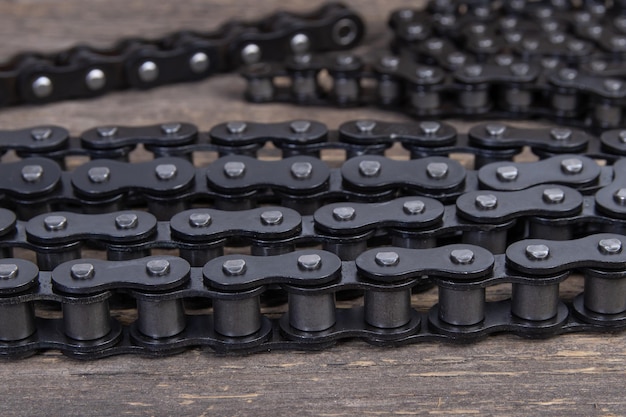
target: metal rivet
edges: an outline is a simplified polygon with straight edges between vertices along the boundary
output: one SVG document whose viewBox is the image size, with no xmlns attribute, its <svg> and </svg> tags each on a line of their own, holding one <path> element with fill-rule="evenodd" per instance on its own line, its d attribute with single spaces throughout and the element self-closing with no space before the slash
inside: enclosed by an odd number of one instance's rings
<svg viewBox="0 0 626 417">
<path fill-rule="evenodd" d="M 40 165 L 26 165 L 22 167 L 21 173 L 22 179 L 27 182 L 31 183 L 39 181 L 42 177 L 44 173 L 44 168 Z"/>
<path fill-rule="evenodd" d="M 351 65 L 355 62 L 355 58 L 352 54 L 341 54 L 337 55 L 335 61 L 337 65 L 342 66 L 347 66 Z"/>
<path fill-rule="evenodd" d="M 446 58 L 449 64 L 454 65 L 462 65 L 466 62 L 467 58 L 468 57 L 464 54 L 460 52 L 451 52 Z"/>
<path fill-rule="evenodd" d="M 154 259 L 146 262 L 146 269 L 149 275 L 154 276 L 163 276 L 169 274 L 170 270 L 170 262 L 164 259 Z"/>
<path fill-rule="evenodd" d="M 498 201 L 496 196 L 492 194 L 482 194 L 475 197 L 475 204 L 478 208 L 486 210 L 495 209 L 497 206 Z"/>
<path fill-rule="evenodd" d="M 159 72 L 158 66 L 154 62 L 150 61 L 146 61 L 138 67 L 138 75 L 141 81 L 146 82 L 146 83 L 155 81 L 158 78 Z"/>
<path fill-rule="evenodd" d="M 511 55 L 507 54 L 499 54 L 495 56 L 495 61 L 498 66 L 506 67 L 507 66 L 511 66 L 513 63 L 515 58 Z M 517 69 L 510 68 L 510 70 L 514 75 L 517 70 Z M 524 63 L 520 63 L 518 64 L 522 64 Z M 525 74 L 521 74 L 519 75 L 523 75 Z"/>
<path fill-rule="evenodd" d="M 371 160 L 363 160 L 358 164 L 360 174 L 365 177 L 372 177 L 376 176 L 380 173 L 381 169 L 381 164 L 379 161 Z"/>
<path fill-rule="evenodd" d="M 385 252 L 377 252 L 375 256 L 375 262 L 379 265 L 385 267 L 394 266 L 399 263 L 399 256 L 397 252 L 391 251 L 387 251 Z"/>
<path fill-rule="evenodd" d="M 464 265 L 473 263 L 475 256 L 473 251 L 469 249 L 456 249 L 450 252 L 450 257 L 451 261 L 456 264 L 460 265 Z"/>
<path fill-rule="evenodd" d="M 582 171 L 584 166 L 583 161 L 577 158 L 569 158 L 561 161 L 561 168 L 564 173 L 569 174 L 577 174 Z"/>
<path fill-rule="evenodd" d="M 572 40 L 568 42 L 567 46 L 569 50 L 575 52 L 579 52 L 584 50 L 586 45 L 585 43 L 579 40 Z"/>
<path fill-rule="evenodd" d="M 43 98 L 47 97 L 52 94 L 53 89 L 53 85 L 51 79 L 45 76 L 40 76 L 33 81 L 32 86 L 32 90 L 35 96 L 39 98 Z"/>
<path fill-rule="evenodd" d="M 548 69 L 554 69 L 560 64 L 560 60 L 558 58 L 554 57 L 545 57 L 541 59 L 541 64 L 543 68 Z"/>
<path fill-rule="evenodd" d="M 203 52 L 197 52 L 193 54 L 189 60 L 189 66 L 193 73 L 202 73 L 209 69 L 210 64 L 210 60 L 207 54 Z"/>
<path fill-rule="evenodd" d="M 99 136 L 103 138 L 108 138 L 116 135 L 118 128 L 114 126 L 104 126 L 102 127 L 97 127 L 96 130 Z"/>
<path fill-rule="evenodd" d="M 514 75 L 519 76 L 523 76 L 527 75 L 530 71 L 530 67 L 528 64 L 524 63 L 515 63 L 510 66 L 510 70 Z"/>
<path fill-rule="evenodd" d="M 311 127 L 311 122 L 306 120 L 299 120 L 295 121 L 291 121 L 290 126 L 291 130 L 295 133 L 301 133 L 299 134 L 305 133 L 309 131 Z"/>
<path fill-rule="evenodd" d="M 562 44 L 565 40 L 566 39 L 564 35 L 561 33 L 554 33 L 549 36 L 549 42 L 553 44 Z"/>
<path fill-rule="evenodd" d="M 138 216 L 133 213 L 124 213 L 119 215 L 115 219 L 115 224 L 118 229 L 124 230 L 133 229 L 138 226 Z"/>
<path fill-rule="evenodd" d="M 13 279 L 17 277 L 19 270 L 18 266 L 15 264 L 10 263 L 12 264 L 0 264 L 0 279 Z"/>
<path fill-rule="evenodd" d="M 198 227 L 196 228 L 204 227 L 208 227 L 211 223 L 212 219 L 209 213 L 194 212 L 189 215 L 189 224 L 193 227 Z"/>
<path fill-rule="evenodd" d="M 421 79 L 430 79 L 435 76 L 435 71 L 433 68 L 422 66 L 418 66 L 416 70 L 416 76 Z"/>
<path fill-rule="evenodd" d="M 619 239 L 615 238 L 610 238 L 606 239 L 599 240 L 598 247 L 601 253 L 606 254 L 616 254 L 621 252 L 622 248 L 622 243 Z"/>
<path fill-rule="evenodd" d="M 542 197 L 544 202 L 550 204 L 554 204 L 563 202 L 565 195 L 563 190 L 559 188 L 549 188 L 544 190 Z"/>
<path fill-rule="evenodd" d="M 618 135 L 619 138 L 622 143 L 626 143 L 626 130 L 623 130 L 619 132 Z"/>
<path fill-rule="evenodd" d="M 486 26 L 482 24 L 472 24 L 469 28 L 470 31 L 474 34 L 482 34 L 486 32 Z"/>
<path fill-rule="evenodd" d="M 283 214 L 281 211 L 275 210 L 269 210 L 271 211 L 266 211 L 262 212 L 260 216 L 261 222 L 265 225 L 277 225 L 283 222 Z"/>
<path fill-rule="evenodd" d="M 155 167 L 155 174 L 159 180 L 169 180 L 175 177 L 177 173 L 177 169 L 176 165 L 172 164 L 160 164 Z"/>
<path fill-rule="evenodd" d="M 308 36 L 302 33 L 298 33 L 293 36 L 290 41 L 290 46 L 292 51 L 297 54 L 303 53 L 308 51 L 310 46 L 310 41 Z"/>
<path fill-rule="evenodd" d="M 514 166 L 501 166 L 496 169 L 496 174 L 498 179 L 503 182 L 508 182 L 516 180 L 518 176 L 519 172 L 518 168 Z"/>
<path fill-rule="evenodd" d="M 483 49 L 490 48 L 494 45 L 494 40 L 491 38 L 479 38 L 476 43 L 478 47 Z"/>
<path fill-rule="evenodd" d="M 261 61 L 261 50 L 259 46 L 253 43 L 252 43 L 245 46 L 241 51 L 241 55 L 242 61 L 246 64 L 252 64 Z"/>
<path fill-rule="evenodd" d="M 53 132 L 51 128 L 37 128 L 31 130 L 31 136 L 34 140 L 39 141 L 45 140 L 49 139 L 52 135 Z"/>
<path fill-rule="evenodd" d="M 60 215 L 52 215 L 45 217 L 44 221 L 44 225 L 47 230 L 52 231 L 64 230 L 67 226 L 67 217 Z"/>
<path fill-rule="evenodd" d="M 424 32 L 424 26 L 418 23 L 414 22 L 406 26 L 406 30 L 408 34 L 415 36 L 419 35 Z"/>
<path fill-rule="evenodd" d="M 603 83 L 603 85 L 604 89 L 610 92 L 618 92 L 623 89 L 624 85 L 624 84 L 621 80 L 615 79 L 605 79 Z"/>
<path fill-rule="evenodd" d="M 480 65 L 470 65 L 466 67 L 465 66 L 464 72 L 466 76 L 473 77 L 479 77 L 482 73 L 484 68 Z"/>
<path fill-rule="evenodd" d="M 419 200 L 412 200 L 404 202 L 403 206 L 403 210 L 405 214 L 411 215 L 415 215 L 423 213 L 425 209 L 425 204 L 423 201 Z"/>
<path fill-rule="evenodd" d="M 548 258 L 550 253 L 549 247 L 544 244 L 539 244 L 535 245 L 528 245 L 525 250 L 527 257 L 532 260 L 544 260 Z"/>
<path fill-rule="evenodd" d="M 441 129 L 441 125 L 439 122 L 431 121 L 424 121 L 419 124 L 420 128 L 424 134 L 429 135 L 434 135 Z"/>
<path fill-rule="evenodd" d="M 550 130 L 550 135 L 552 139 L 561 141 L 562 140 L 566 140 L 570 139 L 573 133 L 572 130 L 565 128 L 554 128 Z"/>
<path fill-rule="evenodd" d="M 414 11 L 410 9 L 402 9 L 397 12 L 398 16 L 403 20 L 407 21 L 413 19 L 414 15 Z"/>
<path fill-rule="evenodd" d="M 294 162 L 291 166 L 290 170 L 293 177 L 301 180 L 310 178 L 312 174 L 313 168 L 312 164 L 308 162 Z"/>
<path fill-rule="evenodd" d="M 568 68 L 564 68 L 559 71 L 559 77 L 564 80 L 568 81 L 572 81 L 573 80 L 578 76 L 578 72 L 574 69 Z"/>
<path fill-rule="evenodd" d="M 305 254 L 307 255 L 302 255 L 298 257 L 297 263 L 299 268 L 305 270 L 317 270 L 321 268 L 322 262 L 322 258 L 317 254 Z"/>
<path fill-rule="evenodd" d="M 95 269 L 92 263 L 78 263 L 71 266 L 70 270 L 71 278 L 79 280 L 90 279 L 94 277 L 95 273 Z"/>
<path fill-rule="evenodd" d="M 371 133 L 373 129 L 374 129 L 376 125 L 376 121 L 366 120 L 359 120 L 355 122 L 355 124 L 358 130 L 362 133 Z"/>
<path fill-rule="evenodd" d="M 438 38 L 431 38 L 426 41 L 426 48 L 432 51 L 439 50 L 443 49 L 444 44 L 442 40 Z"/>
<path fill-rule="evenodd" d="M 496 123 L 492 123 L 494 124 L 488 124 L 485 126 L 485 130 L 490 136 L 494 137 L 498 137 L 504 134 L 507 129 L 507 126 L 502 124 Z"/>
<path fill-rule="evenodd" d="M 246 264 L 245 260 L 241 259 L 233 259 L 223 262 L 222 269 L 225 274 L 231 276 L 243 275 L 246 270 Z"/>
<path fill-rule="evenodd" d="M 225 175 L 229 178 L 239 178 L 243 176 L 245 172 L 246 166 L 243 162 L 233 161 L 231 162 L 227 162 L 224 166 L 224 171 Z"/>
<path fill-rule="evenodd" d="M 245 122 L 237 121 L 233 121 L 227 123 L 226 127 L 230 134 L 240 134 L 244 132 L 247 128 L 247 123 Z"/>
<path fill-rule="evenodd" d="M 110 169 L 107 167 L 93 167 L 88 170 L 87 174 L 90 181 L 94 183 L 102 183 L 108 181 L 110 177 Z"/>
<path fill-rule="evenodd" d="M 613 36 L 610 40 L 611 45 L 615 48 L 618 49 L 622 49 L 626 48 L 626 37 L 622 36 Z"/>
<path fill-rule="evenodd" d="M 90 70 L 85 77 L 85 83 L 88 88 L 93 91 L 99 90 L 103 88 L 106 84 L 106 74 L 101 70 L 96 68 Z"/>
<path fill-rule="evenodd" d="M 381 57 L 380 64 L 385 68 L 391 70 L 395 70 L 398 68 L 400 61 L 397 57 L 393 56 L 386 56 L 382 58 Z"/>
<path fill-rule="evenodd" d="M 443 162 L 432 162 L 427 165 L 426 170 L 429 177 L 433 179 L 441 179 L 447 176 L 449 169 L 448 164 Z"/>
<path fill-rule="evenodd" d="M 166 124 L 161 124 L 160 128 L 161 128 L 162 132 L 168 135 L 176 134 L 177 133 L 181 130 L 182 126 L 180 123 L 164 123 Z"/>
<path fill-rule="evenodd" d="M 332 212 L 335 219 L 341 221 L 346 221 L 354 219 L 356 214 L 356 210 L 352 207 L 348 206 L 341 206 L 343 207 L 338 207 L 334 208 Z"/>
<path fill-rule="evenodd" d="M 626 206 L 626 188 L 620 188 L 614 193 L 613 198 L 616 203 L 623 206 Z"/>
<path fill-rule="evenodd" d="M 505 38 L 505 39 L 508 43 L 515 44 L 519 43 L 522 40 L 523 36 L 519 31 L 511 31 L 504 34 Z"/>
</svg>

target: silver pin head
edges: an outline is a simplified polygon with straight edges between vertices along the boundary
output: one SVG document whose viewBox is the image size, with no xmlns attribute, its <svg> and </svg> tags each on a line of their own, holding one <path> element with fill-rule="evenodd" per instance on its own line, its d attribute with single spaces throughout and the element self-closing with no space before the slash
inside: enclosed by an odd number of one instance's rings
<svg viewBox="0 0 626 417">
<path fill-rule="evenodd" d="M 197 52 L 191 56 L 189 60 L 189 66 L 192 71 L 197 74 L 202 73 L 208 70 L 210 65 L 210 60 L 207 54 L 203 52 Z"/>
<path fill-rule="evenodd" d="M 338 207 L 334 208 L 332 212 L 335 219 L 339 221 L 348 221 L 354 219 L 356 214 L 356 210 L 352 207 L 348 206 L 341 206 L 343 207 Z"/>
<path fill-rule="evenodd" d="M 461 265 L 465 265 L 470 264 L 474 262 L 475 256 L 473 251 L 469 249 L 456 249 L 451 251 L 450 255 L 450 259 L 454 264 Z"/>
<path fill-rule="evenodd" d="M 619 239 L 615 238 L 610 238 L 606 239 L 601 239 L 598 244 L 598 247 L 601 253 L 606 254 L 616 254 L 621 252 L 622 248 L 622 243 Z"/>
<path fill-rule="evenodd" d="M 490 123 L 492 124 L 487 124 L 485 127 L 486 132 L 492 137 L 498 137 L 503 135 L 507 129 L 507 126 L 499 123 Z"/>
<path fill-rule="evenodd" d="M 419 124 L 420 128 L 424 134 L 429 135 L 434 135 L 438 133 L 441 128 L 441 124 L 439 122 L 431 121 L 424 121 Z"/>
<path fill-rule="evenodd" d="M 193 227 L 199 228 L 204 227 L 208 227 L 211 223 L 212 219 L 209 213 L 194 212 L 189 215 L 189 224 Z"/>
<path fill-rule="evenodd" d="M 626 188 L 621 188 L 617 190 L 616 191 L 613 196 L 613 200 L 619 205 L 624 206 L 626 206 Z"/>
<path fill-rule="evenodd" d="M 447 163 L 441 162 L 432 162 L 427 165 L 426 169 L 428 177 L 434 179 L 441 179 L 446 177 L 449 171 L 449 167 Z"/>
<path fill-rule="evenodd" d="M 53 90 L 53 85 L 51 79 L 46 76 L 39 76 L 33 81 L 32 86 L 32 90 L 34 95 L 38 98 L 43 98 L 47 97 L 51 95 Z"/>
<path fill-rule="evenodd" d="M 104 138 L 109 138 L 114 136 L 117 134 L 118 128 L 114 126 L 103 126 L 101 127 L 97 127 L 96 130 L 98 134 L 99 137 Z"/>
<path fill-rule="evenodd" d="M 222 269 L 225 274 L 231 276 L 243 275 L 246 270 L 246 264 L 245 260 L 241 259 L 233 259 L 223 262 Z"/>
<path fill-rule="evenodd" d="M 381 162 L 374 160 L 362 160 L 358 166 L 360 174 L 365 177 L 372 177 L 376 176 L 380 173 L 381 169 Z"/>
<path fill-rule="evenodd" d="M 40 165 L 24 165 L 21 171 L 22 178 L 25 182 L 32 183 L 39 181 L 42 177 L 44 173 L 44 168 Z"/>
<path fill-rule="evenodd" d="M 403 210 L 405 214 L 411 215 L 415 215 L 422 214 L 425 210 L 425 204 L 423 201 L 419 200 L 412 200 L 404 202 L 403 206 Z"/>
<path fill-rule="evenodd" d="M 550 130 L 550 134 L 551 138 L 558 141 L 567 140 L 571 138 L 573 133 L 572 130 L 565 128 L 554 128 Z"/>
<path fill-rule="evenodd" d="M 71 266 L 70 271 L 71 277 L 74 279 L 79 280 L 92 279 L 95 275 L 95 269 L 92 263 L 78 263 Z"/>
<path fill-rule="evenodd" d="M 67 217 L 60 215 L 51 215 L 44 218 L 44 227 L 49 231 L 57 231 L 65 229 L 67 226 Z"/>
<path fill-rule="evenodd" d="M 569 158 L 561 160 L 561 170 L 566 174 L 577 174 L 583 171 L 584 166 L 583 161 L 577 158 Z"/>
<path fill-rule="evenodd" d="M 16 278 L 19 272 L 19 269 L 17 265 L 12 263 L 8 263 L 6 264 L 0 264 L 0 279 L 12 279 Z"/>
<path fill-rule="evenodd" d="M 399 262 L 399 254 L 393 251 L 386 251 L 382 252 L 377 252 L 375 256 L 375 261 L 379 266 L 388 267 L 397 265 Z"/>
<path fill-rule="evenodd" d="M 160 164 L 155 167 L 155 173 L 158 179 L 163 181 L 171 179 L 175 177 L 177 173 L 177 169 L 176 165 L 172 164 Z"/>
<path fill-rule="evenodd" d="M 180 123 L 164 123 L 166 124 L 161 124 L 160 128 L 161 128 L 162 132 L 167 135 L 172 135 L 177 133 L 181 130 L 182 126 Z"/>
<path fill-rule="evenodd" d="M 102 89 L 106 84 L 106 76 L 104 72 L 98 68 L 94 68 L 87 73 L 85 77 L 85 84 L 90 90 L 95 91 Z"/>
<path fill-rule="evenodd" d="M 298 121 L 293 121 L 290 123 L 290 127 L 293 132 L 301 134 L 305 133 L 309 131 L 311 127 L 311 122 L 306 120 L 296 120 Z"/>
<path fill-rule="evenodd" d="M 53 132 L 51 128 L 43 127 L 45 128 L 36 128 L 31 130 L 31 137 L 36 141 L 41 141 L 49 139 L 52 135 Z"/>
<path fill-rule="evenodd" d="M 311 163 L 307 162 L 294 162 L 291 166 L 290 170 L 293 177 L 297 179 L 302 180 L 310 178 L 312 174 L 313 167 Z"/>
<path fill-rule="evenodd" d="M 563 190 L 559 188 L 548 188 L 543 191 L 542 198 L 545 203 L 551 204 L 555 204 L 562 203 L 564 200 L 565 194 Z"/>
<path fill-rule="evenodd" d="M 359 120 L 355 122 L 355 124 L 358 130 L 362 133 L 371 133 L 376 126 L 376 122 L 371 120 Z"/>
<path fill-rule="evenodd" d="M 293 36 L 290 41 L 290 45 L 291 49 L 294 53 L 299 54 L 304 53 L 308 51 L 310 46 L 310 41 L 308 36 L 302 33 L 298 33 Z"/>
<path fill-rule="evenodd" d="M 515 181 L 519 175 L 519 171 L 517 167 L 513 166 L 501 166 L 496 169 L 496 175 L 499 180 L 503 182 L 508 182 Z"/>
<path fill-rule="evenodd" d="M 548 258 L 550 253 L 549 247 L 544 244 L 539 244 L 535 245 L 527 245 L 525 252 L 527 257 L 532 260 L 544 260 Z"/>
<path fill-rule="evenodd" d="M 246 168 L 245 164 L 242 162 L 236 161 L 227 162 L 224 166 L 224 172 L 227 177 L 233 179 L 239 178 L 243 176 L 245 172 Z"/>
<path fill-rule="evenodd" d="M 240 134 L 244 132 L 247 128 L 247 124 L 246 122 L 238 121 L 231 121 L 226 124 L 226 127 L 229 133 L 234 134 Z"/>
<path fill-rule="evenodd" d="M 152 61 L 146 61 L 140 65 L 138 69 L 138 73 L 139 79 L 143 82 L 148 83 L 156 81 L 159 75 L 159 70 L 157 65 Z"/>
<path fill-rule="evenodd" d="M 322 265 L 322 258 L 317 254 L 307 254 L 299 256 L 297 262 L 300 269 L 309 271 L 316 270 L 320 269 Z"/>
<path fill-rule="evenodd" d="M 162 259 L 152 259 L 146 263 L 146 270 L 150 276 L 163 276 L 169 274 L 170 270 L 170 264 L 168 260 Z"/>
<path fill-rule="evenodd" d="M 246 64 L 252 64 L 261 61 L 261 50 L 259 46 L 253 43 L 252 43 L 245 46 L 241 51 L 241 57 L 242 61 Z"/>
<path fill-rule="evenodd" d="M 475 205 L 480 209 L 487 210 L 496 209 L 498 201 L 496 196 L 492 194 L 481 194 L 475 197 Z"/>
<path fill-rule="evenodd" d="M 270 211 L 265 211 L 261 213 L 260 217 L 262 224 L 270 226 L 277 225 L 281 224 L 283 220 L 283 213 L 278 210 L 268 210 Z"/>
<path fill-rule="evenodd" d="M 93 167 L 88 170 L 87 174 L 89 179 L 93 183 L 102 183 L 107 182 L 110 178 L 110 169 L 107 167 Z"/>
<path fill-rule="evenodd" d="M 135 229 L 138 225 L 138 216 L 133 213 L 124 213 L 116 216 L 115 221 L 116 228 L 123 230 Z"/>
</svg>

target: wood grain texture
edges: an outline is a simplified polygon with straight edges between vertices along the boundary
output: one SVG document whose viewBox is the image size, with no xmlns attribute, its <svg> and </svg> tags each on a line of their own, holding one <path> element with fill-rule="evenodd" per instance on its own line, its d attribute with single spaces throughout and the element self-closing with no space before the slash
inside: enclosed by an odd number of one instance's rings
<svg viewBox="0 0 626 417">
<path fill-rule="evenodd" d="M 581 416 L 626 416 L 626 334 L 569 335 L 547 340 L 525 340 L 509 335 L 494 336 L 473 345 L 462 346 L 427 343 L 394 349 L 373 347 L 356 340 L 319 353 L 273 352 L 242 357 L 224 356 L 197 349 L 169 358 L 158 359 L 124 356 L 89 362 L 77 362 L 52 351 L 25 360 L 0 363 L 0 409 L 3 415 L 117 415 L 268 416 L 289 415 L 312 416 L 468 415 Z M 23 49 L 47 51 L 59 50 L 80 42 L 101 46 L 108 46 L 121 36 L 156 37 L 181 28 L 204 30 L 213 28 L 229 17 L 252 19 L 279 8 L 308 11 L 315 4 L 302 0 L 226 1 L 71 0 L 20 0 L 0 2 L 0 56 L 6 57 Z M 15 128 L 52 123 L 66 126 L 75 134 L 94 125 L 113 124 L 138 125 L 173 120 L 195 123 L 204 131 L 216 123 L 231 119 L 266 121 L 312 118 L 326 122 L 331 129 L 348 119 L 409 120 L 404 116 L 373 109 L 342 110 L 271 105 L 249 105 L 240 100 L 244 83 L 237 75 L 225 75 L 196 83 L 170 86 L 148 91 L 127 91 L 92 100 L 66 102 L 40 107 L 20 107 L 0 110 L 0 128 Z M 416 4 L 412 1 L 356 0 L 346 2 L 360 9 L 369 26 L 367 43 L 384 46 L 389 38 L 384 23 L 390 9 Z M 436 301 L 435 291 L 413 297 L 416 308 L 425 309 Z M 582 289 L 581 279 L 571 279 L 562 286 L 563 295 L 570 298 Z M 510 289 L 505 285 L 489 291 L 492 298 L 506 297 Z M 146 155 L 136 154 L 132 157 L 139 160 Z M 462 130 L 467 124 L 455 122 Z"/>
</svg>

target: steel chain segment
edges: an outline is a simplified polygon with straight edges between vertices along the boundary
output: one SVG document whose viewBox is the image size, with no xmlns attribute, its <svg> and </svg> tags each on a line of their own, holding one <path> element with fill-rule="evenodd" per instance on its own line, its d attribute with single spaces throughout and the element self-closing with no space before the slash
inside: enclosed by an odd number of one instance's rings
<svg viewBox="0 0 626 417">
<path fill-rule="evenodd" d="M 0 152 L 14 151 L 21 157 L 45 157 L 54 159 L 62 165 L 69 156 L 84 155 L 94 159 L 128 160 L 129 154 L 140 144 L 156 157 L 180 157 L 191 160 L 195 152 L 215 151 L 221 156 L 236 154 L 254 157 L 268 142 L 281 149 L 283 158 L 298 155 L 320 157 L 320 151 L 326 149 L 345 149 L 347 158 L 366 154 L 381 155 L 395 143 L 400 143 L 414 159 L 426 156 L 446 156 L 452 153 L 467 153 L 475 155 L 475 166 L 479 168 L 489 162 L 510 160 L 526 146 L 541 158 L 562 154 L 576 154 L 613 161 L 626 155 L 626 131 L 619 129 L 607 130 L 597 136 L 575 128 L 557 127 L 536 129 L 515 127 L 502 123 L 481 123 L 473 125 L 467 134 L 458 133 L 453 126 L 435 119 L 428 119 L 410 123 L 357 120 L 345 122 L 336 130 L 332 130 L 322 123 L 311 120 L 295 120 L 277 123 L 255 123 L 247 121 L 232 121 L 216 125 L 207 132 L 201 132 L 193 123 L 169 122 L 156 125 L 129 127 L 111 125 L 92 128 L 73 138 L 65 128 L 54 126 L 38 126 L 24 129 L 0 131 Z"/>
<path fill-rule="evenodd" d="M 248 82 L 246 98 L 254 102 L 287 102 L 296 104 L 348 106 L 373 105 L 423 118 L 449 116 L 495 118 L 548 118 L 562 124 L 600 128 L 623 126 L 626 85 L 623 81 L 623 62 L 626 45 L 622 19 L 624 5 L 611 2 L 564 2 L 568 8 L 542 4 L 538 13 L 527 12 L 535 5 L 518 2 L 522 7 L 511 7 L 505 2 L 496 6 L 482 2 L 450 2 L 430 1 L 424 10 L 403 9 L 393 12 L 388 22 L 395 36 L 391 54 L 365 61 L 354 54 L 341 53 L 330 55 L 298 54 L 281 62 L 252 64 L 242 71 Z M 333 83 L 323 83 L 319 75 L 324 71 L 330 75 Z"/>
<path fill-rule="evenodd" d="M 191 346 L 209 346 L 219 351 L 251 352 L 272 349 L 323 349 L 342 339 L 358 337 L 376 345 L 395 345 L 433 340 L 462 341 L 474 340 L 491 333 L 504 331 L 529 337 L 542 337 L 576 331 L 602 331 L 620 329 L 626 325 L 625 255 L 622 249 L 626 236 L 614 234 L 600 234 L 573 241 L 526 240 L 511 245 L 504 255 L 493 255 L 485 249 L 467 244 L 448 245 L 429 249 L 382 247 L 364 252 L 354 261 L 343 262 L 335 255 L 321 250 L 305 250 L 274 256 L 229 255 L 211 260 L 202 267 L 192 267 L 180 257 L 156 256 L 124 261 L 81 259 L 63 263 L 50 272 L 40 272 L 35 265 L 20 259 L 8 258 L 0 260 L 0 307 L 3 319 L 0 323 L 0 353 L 6 357 L 26 356 L 47 348 L 56 348 L 73 357 L 88 359 L 126 353 L 157 355 L 172 354 Z M 132 325 L 124 326 L 110 316 L 109 298 L 120 291 L 129 292 L 137 300 L 138 318 Z M 426 280 L 425 273 L 439 286 L 439 301 L 426 313 L 419 313 L 410 307 L 411 288 Z M 279 286 L 288 296 L 288 310 L 280 319 L 270 319 L 260 311 L 260 296 L 270 284 Z M 571 306 L 560 300 L 557 287 L 574 268 L 586 275 L 585 290 Z M 33 302 L 45 300 L 61 304 L 64 313 L 62 319 L 44 319 L 34 317 Z M 335 294 L 351 289 L 363 290 L 365 295 L 362 307 L 336 308 Z M 511 300 L 495 302 L 485 301 L 485 287 L 505 282 L 514 283 Z M 182 301 L 192 297 L 212 300 L 213 314 L 186 315 Z"/>
<path fill-rule="evenodd" d="M 213 32 L 178 31 L 157 39 L 124 39 L 107 49 L 96 49 L 89 46 L 81 45 L 55 53 L 24 52 L 10 59 L 0 72 L 0 105 L 4 106 L 24 103 L 41 103 L 69 99 L 94 97 L 116 90 L 131 88 L 148 88 L 166 84 L 199 80 L 219 72 L 233 71 L 241 65 L 266 60 L 283 59 L 284 50 L 300 53 L 308 51 L 316 52 L 347 49 L 355 46 L 363 38 L 364 24 L 358 15 L 340 3 L 326 4 L 307 14 L 279 12 L 254 22 L 229 21 Z"/>
</svg>

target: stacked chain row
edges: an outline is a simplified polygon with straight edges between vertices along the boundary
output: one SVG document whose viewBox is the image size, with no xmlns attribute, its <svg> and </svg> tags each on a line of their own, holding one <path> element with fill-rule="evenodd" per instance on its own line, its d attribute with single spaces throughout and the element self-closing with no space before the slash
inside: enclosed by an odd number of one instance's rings
<svg viewBox="0 0 626 417">
<path fill-rule="evenodd" d="M 427 340 L 470 341 L 492 333 L 505 331 L 530 337 L 543 337 L 573 331 L 614 331 L 626 326 L 626 276 L 623 268 L 626 258 L 623 248 L 626 236 L 613 234 L 595 234 L 581 239 L 566 241 L 526 240 L 511 244 L 503 255 L 495 255 L 481 247 L 465 244 L 453 244 L 430 249 L 378 248 L 363 252 L 353 261 L 342 262 L 335 254 L 319 250 L 306 250 L 271 256 L 230 255 L 213 259 L 200 267 L 192 267 L 180 257 L 157 256 L 125 261 L 79 259 L 60 264 L 51 272 L 40 272 L 35 265 L 25 260 L 9 258 L 0 260 L 0 354 L 9 357 L 26 356 L 45 348 L 57 348 L 71 356 L 88 359 L 123 353 L 172 354 L 191 346 L 208 346 L 219 351 L 244 352 L 287 348 L 310 349 L 326 348 L 341 339 L 358 337 L 376 345 L 396 345 Z M 128 327 L 110 317 L 109 297 L 119 293 L 129 294 L 136 300 L 138 319 Z M 439 290 L 438 303 L 421 315 L 411 307 L 411 289 L 427 279 L 433 279 Z M 277 320 L 261 314 L 260 297 L 268 288 L 277 286 L 288 295 L 288 310 Z M 585 274 L 585 290 L 570 306 L 559 299 L 559 284 L 575 269 Z M 61 304 L 63 319 L 35 318 L 33 306 L 37 300 Z M 512 299 L 500 302 L 486 302 L 485 288 L 500 283 L 513 283 Z M 348 290 L 364 291 L 363 307 L 336 308 L 336 295 Z M 184 301 L 190 298 L 211 299 L 212 314 L 185 314 Z"/>
<path fill-rule="evenodd" d="M 354 47 L 364 35 L 364 25 L 359 16 L 341 4 L 333 3 L 324 6 L 308 14 L 298 14 L 279 12 L 255 22 L 229 21 L 213 32 L 178 31 L 159 39 L 144 39 L 137 37 L 122 40 L 108 49 L 99 49 L 86 45 L 78 45 L 70 49 L 54 53 L 23 52 L 6 61 L 0 70 L 0 106 L 28 103 L 35 104 L 68 99 L 93 97 L 117 90 L 131 88 L 148 88 L 171 83 L 200 80 L 218 72 L 232 71 L 244 63 L 282 59 L 287 50 L 293 52 L 341 50 Z"/>
<path fill-rule="evenodd" d="M 282 62 L 253 64 L 244 69 L 243 74 L 248 81 L 246 97 L 253 102 L 287 102 L 297 104 L 355 106 L 371 104 L 420 117 L 464 116 L 468 117 L 547 118 L 563 124 L 601 128 L 617 127 L 623 124 L 626 93 L 623 64 L 626 56 L 626 19 L 621 2 L 609 7 L 600 2 L 561 2 L 556 6 L 547 2 L 469 2 L 431 1 L 425 10 L 402 9 L 392 13 L 389 22 L 395 36 L 392 46 L 393 54 L 364 58 L 347 52 L 332 55 L 298 54 Z M 328 74 L 333 82 L 325 83 L 321 73 Z"/>
</svg>

